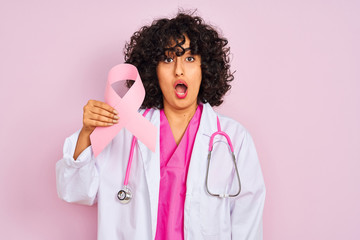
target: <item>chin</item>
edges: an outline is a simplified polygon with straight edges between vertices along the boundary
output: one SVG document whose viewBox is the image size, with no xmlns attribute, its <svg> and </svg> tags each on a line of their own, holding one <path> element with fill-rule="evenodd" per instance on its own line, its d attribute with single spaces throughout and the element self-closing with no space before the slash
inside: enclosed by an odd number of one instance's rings
<svg viewBox="0 0 360 240">
<path fill-rule="evenodd" d="M 197 101 L 186 101 L 186 99 L 181 99 L 181 100 L 176 102 L 176 106 L 181 109 L 184 109 L 193 107 L 194 105 L 197 106 Z"/>
</svg>

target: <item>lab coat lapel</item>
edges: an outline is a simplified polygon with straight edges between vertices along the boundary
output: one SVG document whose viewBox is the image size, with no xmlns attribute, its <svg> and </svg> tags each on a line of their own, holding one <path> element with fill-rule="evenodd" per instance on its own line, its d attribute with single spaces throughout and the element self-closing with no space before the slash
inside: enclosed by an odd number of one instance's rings
<svg viewBox="0 0 360 240">
<path fill-rule="evenodd" d="M 153 240 L 155 237 L 157 220 L 158 204 L 159 193 L 160 179 L 160 154 L 159 156 L 160 151 L 159 136 L 160 136 L 159 132 L 160 126 L 160 115 L 158 110 L 151 110 L 146 117 L 152 123 L 157 127 L 158 132 L 157 137 L 156 152 L 154 153 L 149 149 L 140 141 L 138 141 L 138 145 L 140 150 L 141 158 L 143 162 L 144 166 L 145 176 L 149 193 L 151 214 L 152 226 L 152 230 Z"/>
<path fill-rule="evenodd" d="M 210 138 L 213 133 L 217 131 L 217 114 L 213 110 L 211 106 L 208 103 L 203 105 L 203 110 L 198 131 L 196 136 L 189 167 L 188 171 L 187 182 L 187 195 L 192 195 L 194 192 L 194 187 L 198 185 L 201 180 L 201 176 L 204 176 L 198 171 L 206 171 L 206 169 L 203 169 L 206 164 L 209 147 Z"/>
<path fill-rule="evenodd" d="M 210 138 L 212 134 L 217 131 L 217 121 L 216 119 L 217 115 L 213 110 L 209 104 L 204 104 L 199 127 L 194 144 L 187 177 L 187 194 L 193 195 L 194 187 L 198 185 L 201 178 L 202 174 L 199 174 L 199 170 L 206 171 L 203 167 L 206 164 Z M 156 110 L 151 110 L 146 117 L 148 119 L 158 128 L 156 151 L 154 154 L 139 140 L 138 144 L 141 156 L 144 166 L 145 176 L 149 192 L 152 224 L 152 238 L 155 239 L 157 220 L 160 179 L 160 111 Z"/>
</svg>

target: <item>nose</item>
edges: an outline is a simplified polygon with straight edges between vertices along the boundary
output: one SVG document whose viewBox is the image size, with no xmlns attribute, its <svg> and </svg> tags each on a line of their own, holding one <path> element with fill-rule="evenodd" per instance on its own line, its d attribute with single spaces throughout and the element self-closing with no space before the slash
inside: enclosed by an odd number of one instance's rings
<svg viewBox="0 0 360 240">
<path fill-rule="evenodd" d="M 184 75 L 184 70 L 182 61 L 181 57 L 177 57 L 175 65 L 175 74 L 177 77 L 180 76 Z"/>
</svg>

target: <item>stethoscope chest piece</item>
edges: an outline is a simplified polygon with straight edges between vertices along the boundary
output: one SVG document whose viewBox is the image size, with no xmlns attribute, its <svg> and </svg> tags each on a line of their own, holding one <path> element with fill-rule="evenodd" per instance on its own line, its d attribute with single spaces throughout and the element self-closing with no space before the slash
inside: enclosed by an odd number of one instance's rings
<svg viewBox="0 0 360 240">
<path fill-rule="evenodd" d="M 125 189 L 121 189 L 118 193 L 117 196 L 120 201 L 122 204 L 126 204 L 131 200 L 132 196 L 130 189 L 126 187 L 123 188 Z"/>
</svg>

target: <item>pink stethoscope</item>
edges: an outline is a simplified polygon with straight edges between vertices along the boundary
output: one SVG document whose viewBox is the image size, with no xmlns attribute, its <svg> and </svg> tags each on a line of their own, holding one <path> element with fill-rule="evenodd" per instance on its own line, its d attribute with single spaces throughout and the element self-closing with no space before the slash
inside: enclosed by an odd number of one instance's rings
<svg viewBox="0 0 360 240">
<path fill-rule="evenodd" d="M 208 161 L 206 175 L 206 181 L 205 183 L 207 192 L 212 196 L 223 198 L 235 197 L 239 195 L 241 191 L 241 183 L 239 174 L 236 162 L 233 146 L 229 136 L 225 132 L 221 131 L 221 128 L 219 119 L 217 116 L 217 127 L 218 131 L 212 134 L 210 140 L 209 146 Z M 212 150 L 213 152 L 213 143 L 215 135 L 223 135 L 227 140 L 227 142 L 230 147 L 233 161 L 237 177 L 239 189 L 235 194 L 229 194 L 225 193 L 221 194 L 216 194 L 209 191 L 208 184 L 208 176 Z M 136 139 L 135 135 L 132 140 L 129 158 L 125 176 L 123 189 L 118 192 L 117 196 L 121 203 L 125 204 L 129 202 L 133 197 L 130 189 L 128 186 L 128 181 L 130 173 L 131 166 L 135 145 Z M 144 118 L 151 109 L 147 109 L 143 114 Z"/>
</svg>

